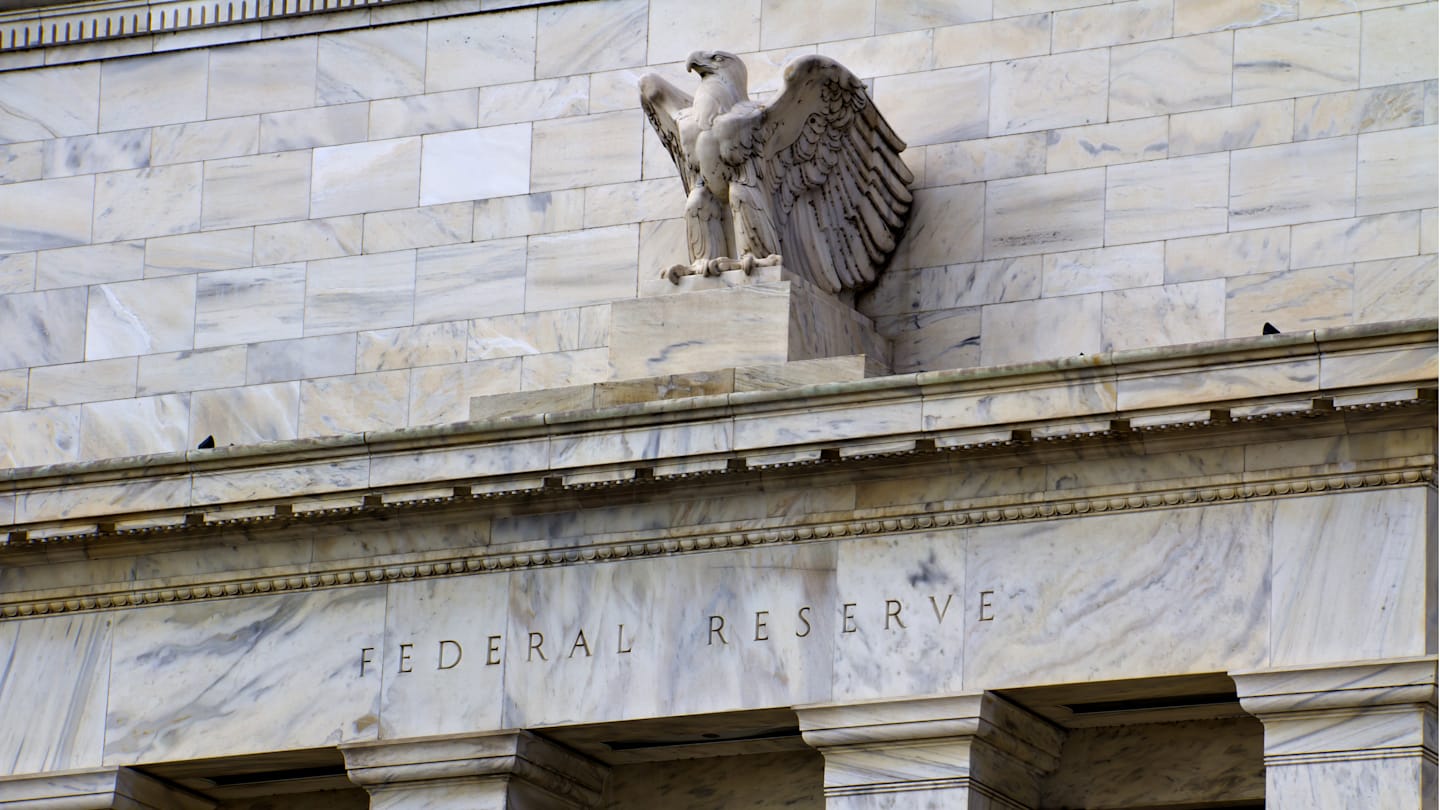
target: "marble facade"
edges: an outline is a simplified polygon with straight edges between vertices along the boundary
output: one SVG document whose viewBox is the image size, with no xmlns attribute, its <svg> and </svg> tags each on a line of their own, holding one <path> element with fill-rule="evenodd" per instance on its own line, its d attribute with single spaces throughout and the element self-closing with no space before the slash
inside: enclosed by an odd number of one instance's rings
<svg viewBox="0 0 1440 810">
<path fill-rule="evenodd" d="M 259 4 L 121 3 L 0 11 L 0 808 L 441 809 L 686 808 L 1425 808 L 1436 804 L 1436 313 L 1436 2 L 1312 0 L 825 0 L 823 12 L 789 0 L 408 0 Z M 681 181 L 639 108 L 638 77 L 652 71 L 689 90 L 685 55 L 703 47 L 741 54 L 755 98 L 771 101 L 791 60 L 818 52 L 855 71 L 902 139 L 916 197 L 908 231 L 879 284 L 849 301 L 824 294 L 783 266 L 668 281 L 659 271 L 686 258 Z"/>
</svg>

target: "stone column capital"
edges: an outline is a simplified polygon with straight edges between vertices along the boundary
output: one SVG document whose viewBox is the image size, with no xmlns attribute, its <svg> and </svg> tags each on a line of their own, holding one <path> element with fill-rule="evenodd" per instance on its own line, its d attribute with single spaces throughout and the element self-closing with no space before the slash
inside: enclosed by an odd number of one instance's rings
<svg viewBox="0 0 1440 810">
<path fill-rule="evenodd" d="M 829 804 L 840 807 L 846 797 L 905 793 L 922 802 L 926 796 L 953 803 L 963 794 L 981 795 L 1020 806 L 1032 806 L 1038 795 L 1038 778 L 1057 767 L 1064 731 L 990 692 L 796 708 L 803 739 L 826 757 L 825 792 Z"/>
<path fill-rule="evenodd" d="M 127 810 L 210 810 L 217 805 L 214 801 L 128 767 L 103 768 L 73 770 L 25 776 L 0 777 L 0 807 L 4 810 Z"/>
<path fill-rule="evenodd" d="M 608 771 L 605 765 L 521 729 L 480 734 L 452 735 L 354 743 L 341 747 L 350 780 L 371 793 L 400 791 L 424 785 L 457 786 L 466 783 L 521 783 L 527 791 L 541 791 L 555 807 L 597 807 Z"/>
<path fill-rule="evenodd" d="M 1232 673 L 1242 707 L 1264 723 L 1264 760 L 1266 769 L 1267 803 L 1282 808 L 1423 807 L 1436 773 L 1436 658 L 1426 657 Z"/>
</svg>

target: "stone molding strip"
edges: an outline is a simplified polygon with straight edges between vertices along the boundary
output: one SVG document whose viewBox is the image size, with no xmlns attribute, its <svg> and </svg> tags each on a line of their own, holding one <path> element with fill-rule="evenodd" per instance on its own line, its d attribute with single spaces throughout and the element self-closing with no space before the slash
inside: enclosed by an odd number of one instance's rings
<svg viewBox="0 0 1440 810">
<path fill-rule="evenodd" d="M 764 529 L 720 532 L 700 530 L 689 536 L 620 541 L 528 551 L 496 551 L 487 549 L 430 559 L 379 564 L 343 561 L 327 567 L 261 575 L 196 577 L 187 582 L 163 584 L 139 582 L 77 594 L 18 595 L 0 603 L 0 621 L 38 616 L 92 612 L 167 603 L 221 599 L 412 580 L 684 554 L 768 545 L 819 542 L 850 537 L 865 537 L 1131 511 L 1148 511 L 1244 500 L 1314 495 L 1337 491 L 1435 485 L 1433 456 L 1415 468 L 1350 473 L 1282 476 L 1266 481 L 1155 491 L 1135 495 L 1087 497 L 1082 494 L 1036 502 L 1017 494 L 1010 505 L 990 504 L 982 508 L 916 513 L 882 518 L 833 521 Z"/>
<path fill-rule="evenodd" d="M 296 31 L 284 27 L 243 29 L 232 26 L 331 13 L 337 19 L 313 30 L 342 30 L 380 23 L 419 20 L 464 13 L 543 5 L 559 0 L 466 0 L 437 3 L 414 0 L 97 0 L 0 12 L 0 54 L 158 35 L 169 35 L 200 29 L 231 29 L 214 32 L 202 42 L 175 42 L 173 47 L 226 44 L 295 35 Z M 369 15 L 346 18 L 341 12 L 405 5 L 385 19 Z M 77 60 L 45 58 L 46 65 Z M 152 50 L 152 48 L 126 49 L 121 55 Z M 155 51 L 172 49 L 153 42 Z M 86 53 L 82 60 L 95 57 L 93 53 Z"/>
<path fill-rule="evenodd" d="M 608 486 L 727 471 L 738 465 L 762 469 L 898 453 L 1004 447 L 1014 443 L 1081 442 L 1122 433 L 1245 427 L 1263 432 L 1275 421 L 1419 405 L 1432 411 L 1436 379 L 1435 319 L 1054 360 L 1018 366 L 921 373 L 773 391 L 748 392 L 316 439 L 0 471 L 0 524 L 23 537 L 68 533 L 65 528 L 147 518 L 151 523 L 202 522 L 230 511 L 305 501 L 307 508 L 370 506 L 464 491 L 480 495 L 601 485 Z"/>
</svg>

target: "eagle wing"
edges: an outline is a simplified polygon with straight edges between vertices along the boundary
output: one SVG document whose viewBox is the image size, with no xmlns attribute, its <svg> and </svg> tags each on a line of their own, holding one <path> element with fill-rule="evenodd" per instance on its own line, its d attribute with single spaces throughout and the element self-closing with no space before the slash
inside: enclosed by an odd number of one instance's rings
<svg viewBox="0 0 1440 810">
<path fill-rule="evenodd" d="M 874 106 L 861 81 L 845 67 L 823 56 L 809 55 L 796 60 L 785 71 L 785 89 L 758 119 L 755 143 L 760 172 L 771 194 L 784 264 L 832 293 L 870 286 L 891 256 L 903 232 L 913 197 L 907 187 L 914 177 L 899 156 L 906 147 Z"/>
<path fill-rule="evenodd" d="M 640 79 L 641 104 L 647 118 L 676 165 L 687 196 L 697 181 L 696 172 L 685 154 L 681 136 L 679 118 L 693 105 L 693 97 L 656 74 L 647 74 Z"/>
</svg>

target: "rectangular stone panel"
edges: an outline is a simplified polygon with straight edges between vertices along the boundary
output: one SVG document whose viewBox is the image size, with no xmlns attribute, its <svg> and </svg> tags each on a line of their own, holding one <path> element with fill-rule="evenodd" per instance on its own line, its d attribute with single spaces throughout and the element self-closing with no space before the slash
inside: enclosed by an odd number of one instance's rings
<svg viewBox="0 0 1440 810">
<path fill-rule="evenodd" d="M 989 116 L 989 135 L 999 135 L 1102 122 L 1106 120 L 1110 65 L 1109 51 L 1104 48 L 1086 51 L 999 63 L 992 65 Z"/>
<path fill-rule="evenodd" d="M 965 572 L 965 544 L 958 532 L 926 532 L 881 538 L 852 540 L 837 544 L 836 597 L 840 601 L 838 621 L 834 621 L 834 701 L 841 702 L 963 691 L 965 629 L 964 605 L 967 595 Z"/>
<path fill-rule="evenodd" d="M 320 35 L 316 76 L 316 101 L 323 105 L 418 94 L 423 91 L 426 50 L 426 23 L 386 26 Z"/>
<path fill-rule="evenodd" d="M 637 109 L 545 121 L 533 123 L 533 143 L 531 147 L 531 188 L 537 191 L 547 191 L 608 183 L 627 182 L 640 179 L 641 138 L 642 117 Z"/>
<path fill-rule="evenodd" d="M 0 220 L 7 224 L 0 232 L 0 251 L 13 252 L 87 244 L 90 240 L 96 180 L 88 175 L 50 180 L 44 180 L 0 186 Z"/>
<path fill-rule="evenodd" d="M 82 405 L 82 428 L 79 435 L 79 461 L 181 451 L 189 449 L 188 434 L 190 398 L 188 394 L 167 394 L 169 395 L 121 399 Z M 103 507 L 97 500 L 89 502 L 89 507 L 97 512 Z"/>
<path fill-rule="evenodd" d="M 969 629 L 964 656 L 966 690 L 1033 684 L 1094 681 L 1263 667 L 1268 663 L 1270 575 L 1267 568 L 1274 503 L 1256 502 L 969 529 L 963 616 Z"/>
<path fill-rule="evenodd" d="M 210 50 L 208 112 L 210 119 L 311 107 L 316 100 L 317 40 L 313 36 L 265 41 Z"/>
<path fill-rule="evenodd" d="M 259 150 L 259 119 L 256 115 L 243 117 L 156 127 L 151 138 L 150 163 L 156 165 L 252 155 Z"/>
<path fill-rule="evenodd" d="M 1358 86 L 1360 75 L 1360 14 L 1345 14 L 1239 30 L 1234 35 L 1234 103 L 1243 104 L 1353 89 Z"/>
<path fill-rule="evenodd" d="M 512 573 L 508 623 L 502 648 L 505 664 L 505 726 L 525 727 L 794 705 L 828 700 L 830 693 L 834 629 L 840 616 L 833 583 L 835 556 L 832 546 L 806 545 Z"/>
<path fill-rule="evenodd" d="M 304 332 L 307 336 L 409 324 L 413 315 L 413 297 L 415 285 L 415 251 L 394 252 L 315 261 L 308 264 L 305 291 Z"/>
<path fill-rule="evenodd" d="M 105 708 L 111 664 L 110 657 L 112 615 L 99 613 L 0 622 L 0 649 L 6 650 L 6 664 L 0 667 L 0 715 L 13 720 L 0 725 L 0 758 L 7 774 L 21 774 L 99 766 L 105 726 Z"/>
<path fill-rule="evenodd" d="M 528 123 L 436 134 L 424 136 L 421 162 L 419 199 L 422 206 L 459 201 L 524 194 L 530 190 L 531 127 Z"/>
<path fill-rule="evenodd" d="M 99 88 L 99 129 L 103 131 L 129 129 L 202 120 L 206 118 L 207 79 L 210 51 L 197 49 L 167 54 L 159 54 L 107 61 L 102 64 Z"/>
<path fill-rule="evenodd" d="M 1104 234 L 1106 169 L 1097 168 L 1055 174 L 995 181 L 986 184 L 985 201 L 984 257 L 994 258 L 1097 247 L 1103 243 Z"/>
<path fill-rule="evenodd" d="M 419 194 L 421 159 L 421 138 L 405 138 L 314 149 L 310 191 L 310 217 L 322 217 L 416 206 Z"/>
<path fill-rule="evenodd" d="M 1239 150 L 1230 154 L 1230 227 L 1234 230 L 1290 224 L 1354 216 L 1355 210 L 1356 142 L 1354 137 L 1336 138 Z"/>
<path fill-rule="evenodd" d="M 427 24 L 425 90 L 430 93 L 488 84 L 523 81 L 533 78 L 536 46 L 536 11 L 527 9 L 508 12 L 456 17 L 433 20 Z"/>
<path fill-rule="evenodd" d="M 111 172 L 94 178 L 94 212 L 93 241 L 99 242 L 167 235 L 199 230 L 201 225 L 202 177 L 201 163 L 189 163 L 128 171 Z M 90 183 L 91 177 L 75 178 Z"/>
<path fill-rule="evenodd" d="M 1218 33 L 1121 46 L 1111 49 L 1111 68 L 1109 110 L 1111 119 L 1131 118 L 1227 106 L 1231 103 L 1232 33 Z"/>
<path fill-rule="evenodd" d="M 0 73 L 0 95 L 9 101 L 0 115 L 0 144 L 95 133 L 97 128 L 101 66 L 97 63 L 29 70 L 16 70 Z"/>
<path fill-rule="evenodd" d="M 35 285 L 37 289 L 78 286 L 139 279 L 145 274 L 143 264 L 145 245 L 140 241 L 133 241 L 66 248 L 41 252 L 37 255 Z"/>
<path fill-rule="evenodd" d="M 1433 527 L 1427 534 L 1427 520 L 1433 520 L 1434 495 L 1419 487 L 1401 490 L 1349 493 L 1278 501 L 1275 506 L 1275 543 L 1271 574 L 1274 580 L 1272 616 L 1274 666 L 1419 656 L 1427 652 L 1427 633 L 1433 633 L 1433 612 L 1427 616 L 1427 573 L 1434 561 Z"/>
<path fill-rule="evenodd" d="M 253 596 L 228 602 L 223 611 L 204 603 L 155 606 L 117 613 L 105 743 L 105 764 L 186 759 L 330 745 L 377 737 L 381 675 L 378 667 L 359 672 L 363 649 L 381 647 L 385 617 L 385 588 L 372 586 L 302 593 Z M 256 706 L 263 706 L 274 722 L 257 722 Z M 155 689 L 157 678 L 166 688 Z"/>
<path fill-rule="evenodd" d="M 609 300 L 634 297 L 636 291 L 637 253 L 637 229 L 635 225 L 622 225 L 577 232 L 533 237 L 529 240 L 525 298 L 526 310 L 554 309 L 601 303 Z"/>
<path fill-rule="evenodd" d="M 204 228 L 209 229 L 263 224 L 307 218 L 310 208 L 310 185 L 311 157 L 304 150 L 209 161 L 205 163 L 202 220 Z"/>
</svg>

